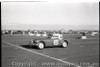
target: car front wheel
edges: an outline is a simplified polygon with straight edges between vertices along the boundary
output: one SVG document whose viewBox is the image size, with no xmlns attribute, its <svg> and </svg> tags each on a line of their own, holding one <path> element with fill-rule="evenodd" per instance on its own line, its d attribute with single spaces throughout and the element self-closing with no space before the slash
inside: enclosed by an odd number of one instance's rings
<svg viewBox="0 0 100 67">
<path fill-rule="evenodd" d="M 44 47 L 44 43 L 40 42 L 38 44 L 38 48 L 41 49 L 45 48 Z"/>
<path fill-rule="evenodd" d="M 65 40 L 62 44 L 62 47 L 65 48 L 69 45 L 68 44 Z"/>
</svg>

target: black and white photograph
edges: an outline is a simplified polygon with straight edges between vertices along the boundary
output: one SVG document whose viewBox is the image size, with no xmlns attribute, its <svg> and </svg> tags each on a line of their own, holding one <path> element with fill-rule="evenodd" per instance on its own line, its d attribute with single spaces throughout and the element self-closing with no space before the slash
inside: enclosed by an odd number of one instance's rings
<svg viewBox="0 0 100 67">
<path fill-rule="evenodd" d="M 22 2 L 17 1 L 13 2 L 14 1 L 7 2 L 9 1 L 2 1 L 1 4 L 1 63 L 2 67 L 99 67 L 99 2 L 57 2 L 39 1 L 20 1 Z"/>
</svg>

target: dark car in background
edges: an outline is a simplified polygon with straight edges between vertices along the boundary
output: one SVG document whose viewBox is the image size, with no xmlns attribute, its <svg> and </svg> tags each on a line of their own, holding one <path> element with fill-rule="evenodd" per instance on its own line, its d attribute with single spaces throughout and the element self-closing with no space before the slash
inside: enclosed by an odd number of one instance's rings
<svg viewBox="0 0 100 67">
<path fill-rule="evenodd" d="M 36 39 L 32 39 L 29 41 L 29 45 L 32 46 L 36 46 L 40 49 L 44 49 L 46 45 L 47 46 L 62 46 L 60 47 L 66 48 L 68 45 L 68 40 L 63 39 L 63 35 L 61 34 L 51 34 L 53 35 L 43 38 Z"/>
</svg>

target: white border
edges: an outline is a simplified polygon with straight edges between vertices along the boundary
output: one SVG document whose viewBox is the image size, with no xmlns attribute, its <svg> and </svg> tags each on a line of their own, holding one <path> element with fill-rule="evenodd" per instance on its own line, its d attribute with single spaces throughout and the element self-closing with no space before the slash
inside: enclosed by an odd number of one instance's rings
<svg viewBox="0 0 100 67">
<path fill-rule="evenodd" d="M 7 1 L 12 2 L 10 1 L 17 2 L 99 2 L 100 0 L 0 0 L 2 2 L 3 1 Z"/>
</svg>

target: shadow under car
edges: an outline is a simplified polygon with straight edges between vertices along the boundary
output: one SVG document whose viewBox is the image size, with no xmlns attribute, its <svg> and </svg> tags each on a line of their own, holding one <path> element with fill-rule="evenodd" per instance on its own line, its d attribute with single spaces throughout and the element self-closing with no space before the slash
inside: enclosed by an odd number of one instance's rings
<svg viewBox="0 0 100 67">
<path fill-rule="evenodd" d="M 22 47 L 29 49 L 38 49 L 38 47 L 36 46 L 24 45 L 19 45 Z M 50 48 L 61 48 L 61 46 L 45 46 L 45 48 L 43 49 Z"/>
</svg>

